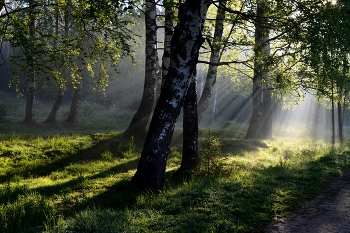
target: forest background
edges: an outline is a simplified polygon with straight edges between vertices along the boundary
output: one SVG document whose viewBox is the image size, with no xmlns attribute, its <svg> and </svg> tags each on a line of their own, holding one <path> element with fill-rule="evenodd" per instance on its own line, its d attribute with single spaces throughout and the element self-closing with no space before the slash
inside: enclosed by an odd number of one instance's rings
<svg viewBox="0 0 350 233">
<path fill-rule="evenodd" d="M 215 212 L 220 212 L 219 199 L 238 192 L 226 192 L 225 182 L 241 181 L 231 177 L 247 170 L 264 173 L 273 168 L 278 179 L 292 179 L 297 165 L 311 177 L 320 176 L 315 185 L 329 180 L 347 170 L 347 158 L 338 155 L 348 154 L 346 146 L 334 143 L 344 141 L 343 129 L 348 125 L 348 95 L 349 61 L 348 48 L 349 4 L 345 1 L 184 1 L 145 2 L 129 1 L 1 1 L 1 18 L 0 115 L 4 137 L 3 155 L 3 197 L 10 196 L 9 202 L 3 205 L 4 230 L 52 230 L 73 229 L 84 232 L 84 226 L 78 226 L 87 216 L 77 215 L 66 227 L 66 206 L 71 206 L 80 213 L 79 208 L 88 209 L 100 202 L 104 191 L 90 187 L 92 180 L 110 175 L 124 183 L 135 170 L 129 167 L 139 163 L 131 183 L 141 190 L 158 191 L 165 188 L 167 171 L 185 183 L 199 176 L 199 183 L 189 183 L 195 185 L 214 179 L 221 179 L 222 189 L 205 184 L 200 195 L 209 202 L 194 201 L 191 205 L 205 205 L 193 211 L 193 216 L 212 200 Z M 229 231 L 253 231 L 262 227 L 258 222 L 266 223 L 273 215 L 288 210 L 288 207 L 274 206 L 274 199 L 283 196 L 282 206 L 299 198 L 294 189 L 286 191 L 284 186 L 278 191 L 267 185 L 263 201 L 252 208 L 262 208 L 263 220 L 254 215 L 252 222 L 238 223 L 242 220 L 227 222 L 208 213 L 213 221 L 206 225 L 202 215 L 199 225 L 193 224 L 195 231 L 219 229 Z M 110 216 L 124 214 L 128 207 L 139 209 L 145 204 L 143 196 L 130 187 L 113 198 L 117 202 L 97 204 L 122 209 L 122 213 L 111 212 Z M 312 143 L 294 152 L 282 146 L 272 146 L 264 140 L 283 135 L 300 138 L 325 139 L 322 143 Z M 41 218 L 26 221 L 31 207 L 11 216 L 10 211 L 19 209 L 23 195 L 23 205 L 38 197 L 45 213 L 33 209 Z M 117 166 L 107 171 L 85 171 L 80 165 L 86 163 L 84 154 L 91 154 L 87 161 L 101 158 L 105 166 Z M 266 149 L 269 158 L 256 156 L 252 161 L 237 162 L 236 154 L 246 150 L 259 151 L 260 147 Z M 43 187 L 43 192 L 25 182 L 42 177 L 52 180 L 57 187 L 51 191 Z M 157 208 L 162 203 L 152 203 L 152 194 L 145 197 L 152 210 L 164 209 L 161 214 L 174 213 L 174 221 L 178 222 L 177 213 L 183 214 L 187 210 Z M 74 136 L 61 145 L 61 136 L 51 135 L 68 133 L 90 133 L 90 137 Z M 315 194 L 322 185 L 309 192 L 309 180 L 301 185 L 306 190 L 302 200 Z M 111 229 L 128 228 L 127 223 L 134 218 L 126 217 L 120 225 L 108 225 Z M 39 135 L 50 146 L 39 146 L 41 139 L 33 143 L 33 136 Z M 133 193 L 125 205 L 121 204 L 122 194 Z M 207 195 L 206 188 L 223 191 L 218 195 Z M 176 231 L 180 225 L 169 223 L 169 230 Z M 237 217 L 238 207 L 230 210 L 233 218 Z M 178 130 L 171 146 L 175 122 Z M 158 229 L 159 225 L 146 224 L 149 229 Z M 29 134 L 28 138 L 15 137 L 19 133 Z M 70 139 L 74 145 L 70 148 L 62 148 L 63 144 L 70 145 Z M 21 140 L 27 140 L 22 148 L 17 148 Z M 102 189 L 112 190 L 107 181 Z M 235 158 L 226 162 L 221 161 L 226 156 Z M 101 223 L 90 223 L 92 228 L 99 227 Z M 126 172 L 121 172 L 119 166 L 127 166 Z M 125 132 L 118 136 L 110 131 Z M 58 206 L 59 212 L 53 211 L 52 206 Z M 207 137 L 202 131 L 197 128 L 208 130 Z M 120 178 L 118 173 L 125 173 L 126 177 Z M 251 214 L 257 214 L 256 210 L 247 210 Z M 224 150 L 218 137 L 225 143 Z M 332 160 L 333 167 L 325 162 Z M 33 146 L 40 151 L 32 152 Z M 202 139 L 198 148 L 198 137 Z M 95 133 L 108 132 L 102 135 Z"/>
</svg>

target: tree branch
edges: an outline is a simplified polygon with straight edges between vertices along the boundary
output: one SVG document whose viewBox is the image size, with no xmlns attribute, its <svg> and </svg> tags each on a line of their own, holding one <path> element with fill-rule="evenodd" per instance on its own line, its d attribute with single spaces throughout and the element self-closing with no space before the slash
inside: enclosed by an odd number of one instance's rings
<svg viewBox="0 0 350 233">
<path fill-rule="evenodd" d="M 225 62 L 221 62 L 215 63 L 207 61 L 198 60 L 197 63 L 208 64 L 214 66 L 230 65 L 231 64 L 244 64 L 248 62 L 248 60 L 244 61 L 235 61 Z"/>
</svg>

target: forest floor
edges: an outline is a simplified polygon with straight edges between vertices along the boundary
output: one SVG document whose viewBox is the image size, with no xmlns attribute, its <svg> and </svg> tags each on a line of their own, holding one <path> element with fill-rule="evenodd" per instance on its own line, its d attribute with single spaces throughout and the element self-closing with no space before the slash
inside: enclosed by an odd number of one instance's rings
<svg viewBox="0 0 350 233">
<path fill-rule="evenodd" d="M 350 233 L 350 173 L 347 173 L 333 182 L 327 189 L 314 199 L 311 200 L 305 203 L 301 209 L 286 217 L 276 217 L 276 221 L 265 229 L 265 233 L 287 233 L 291 232 L 304 233 Z"/>
</svg>

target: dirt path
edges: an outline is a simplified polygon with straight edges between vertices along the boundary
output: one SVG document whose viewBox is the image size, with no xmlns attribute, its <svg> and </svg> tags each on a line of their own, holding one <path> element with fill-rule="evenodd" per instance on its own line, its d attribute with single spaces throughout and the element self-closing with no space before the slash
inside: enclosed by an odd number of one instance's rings
<svg viewBox="0 0 350 233">
<path fill-rule="evenodd" d="M 347 173 L 332 183 L 330 187 L 320 195 L 314 199 L 304 204 L 302 208 L 298 211 L 285 218 L 278 219 L 277 222 L 265 229 L 266 233 L 308 233 L 350 233 L 350 173 Z"/>
</svg>

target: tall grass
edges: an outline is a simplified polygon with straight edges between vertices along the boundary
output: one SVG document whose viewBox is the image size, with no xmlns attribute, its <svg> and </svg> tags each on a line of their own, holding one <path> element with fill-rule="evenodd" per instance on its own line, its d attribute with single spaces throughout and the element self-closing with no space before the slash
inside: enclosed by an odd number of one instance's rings
<svg viewBox="0 0 350 233">
<path fill-rule="evenodd" d="M 0 197 L 1 201 L 0 210 L 0 232 L 6 233 L 15 232 L 38 232 L 43 229 L 43 223 L 47 220 L 47 216 L 54 215 L 55 210 L 50 202 L 40 194 L 36 192 L 30 190 L 24 186 L 20 187 L 12 187 L 9 182 L 6 186 L 0 189 Z"/>
</svg>

